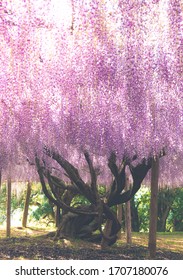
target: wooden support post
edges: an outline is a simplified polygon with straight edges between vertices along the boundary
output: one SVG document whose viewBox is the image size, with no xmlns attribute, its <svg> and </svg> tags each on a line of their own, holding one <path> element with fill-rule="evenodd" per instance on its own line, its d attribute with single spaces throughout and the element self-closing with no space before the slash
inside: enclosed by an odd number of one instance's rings
<svg viewBox="0 0 183 280">
<path fill-rule="evenodd" d="M 1 189 L 2 179 L 2 170 L 0 168 L 0 191 L 1 193 Z"/>
<path fill-rule="evenodd" d="M 132 243 L 132 239 L 131 224 L 131 210 L 130 201 L 127 201 L 125 204 L 125 224 L 126 234 L 127 244 L 131 244 Z M 130 188 L 129 181 L 128 177 L 126 180 L 125 189 L 127 192 Z"/>
<path fill-rule="evenodd" d="M 149 243 L 148 243 L 150 258 L 153 259 L 155 258 L 156 254 L 156 241 L 157 223 L 157 206 L 158 192 L 158 188 L 159 170 L 159 158 L 155 158 L 154 160 L 153 158 L 151 173 L 151 191 L 150 210 L 150 216 L 149 235 Z"/>
<path fill-rule="evenodd" d="M 27 223 L 28 213 L 29 204 L 31 192 L 31 184 L 32 183 L 28 182 L 27 187 L 26 199 L 25 202 L 23 216 L 22 223 L 22 227 L 27 227 Z"/>
<path fill-rule="evenodd" d="M 9 176 L 7 183 L 7 215 L 6 230 L 6 237 L 8 237 L 9 238 L 11 234 L 11 179 Z"/>
</svg>

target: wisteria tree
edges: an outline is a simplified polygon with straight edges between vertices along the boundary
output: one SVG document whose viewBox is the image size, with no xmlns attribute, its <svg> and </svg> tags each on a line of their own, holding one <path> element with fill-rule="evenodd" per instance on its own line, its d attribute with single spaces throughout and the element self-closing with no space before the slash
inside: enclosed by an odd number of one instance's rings
<svg viewBox="0 0 183 280">
<path fill-rule="evenodd" d="M 56 237 L 70 236 L 92 239 L 94 231 L 99 230 L 101 234 L 96 238 L 103 238 L 109 245 L 115 242 L 120 226 L 112 207 L 130 200 L 139 189 L 149 170 L 155 157 L 160 159 L 161 182 L 173 185 L 182 184 L 183 134 L 183 26 L 182 6 L 179 0 L 110 1 L 92 0 L 64 0 L 60 1 L 48 0 L 18 0 L 10 1 L 1 0 L 0 5 L 1 47 L 1 93 L 0 106 L 1 110 L 0 127 L 0 163 L 3 177 L 10 173 L 13 179 L 23 177 L 27 180 L 40 179 L 45 196 L 62 211 L 62 218 Z M 88 204 L 73 205 L 73 197 L 83 196 Z M 131 182 L 130 190 L 125 191 L 127 176 Z M 105 192 L 101 193 L 99 185 L 107 186 Z M 106 222 L 106 231 L 101 229 Z"/>
</svg>

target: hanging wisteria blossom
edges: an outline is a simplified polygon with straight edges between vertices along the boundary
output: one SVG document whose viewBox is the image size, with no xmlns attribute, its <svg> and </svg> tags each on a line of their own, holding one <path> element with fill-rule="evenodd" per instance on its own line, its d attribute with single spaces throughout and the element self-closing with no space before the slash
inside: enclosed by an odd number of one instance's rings
<svg viewBox="0 0 183 280">
<path fill-rule="evenodd" d="M 7 169 L 11 167 L 13 177 L 19 177 L 17 164 L 25 165 L 25 169 L 30 168 L 24 160 L 34 161 L 36 155 L 40 157 L 44 155 L 44 146 L 54 150 L 74 164 L 82 167 L 84 163 L 82 154 L 86 149 L 95 159 L 101 170 L 112 152 L 115 153 L 119 162 L 126 156 L 130 158 L 137 156 L 137 162 L 159 154 L 164 150 L 165 155 L 162 159 L 162 180 L 167 179 L 169 183 L 181 184 L 183 180 L 182 171 L 183 146 L 183 8 L 180 0 L 154 0 L 132 1 L 114 0 L 110 1 L 88 0 L 41 0 L 37 1 L 29 0 L 1 0 L 0 5 L 1 54 L 0 67 L 1 90 L 0 101 L 1 114 L 0 123 L 0 164 L 6 174 Z M 108 177 L 107 172 L 102 172 L 101 181 Z"/>
</svg>

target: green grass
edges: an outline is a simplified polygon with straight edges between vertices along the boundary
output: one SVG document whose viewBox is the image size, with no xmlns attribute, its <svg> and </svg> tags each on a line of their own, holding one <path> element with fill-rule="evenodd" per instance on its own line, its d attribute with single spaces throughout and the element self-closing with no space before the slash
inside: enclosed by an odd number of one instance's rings
<svg viewBox="0 0 183 280">
<path fill-rule="evenodd" d="M 162 233 L 157 233 L 157 249 L 163 249 L 168 250 L 174 252 L 183 253 L 183 232 L 160 232 Z M 51 231 L 55 231 L 55 228 L 42 228 L 30 227 L 26 228 L 16 227 L 12 227 L 11 230 L 11 237 L 17 238 L 22 237 L 31 237 L 35 242 L 35 238 L 37 239 L 41 239 L 44 235 Z M 134 233 L 133 231 L 132 236 L 132 244 L 135 245 L 143 246 L 148 247 L 148 233 Z M 65 245 L 69 247 L 80 247 L 85 246 L 85 242 L 81 240 L 67 241 L 66 239 L 65 243 Z M 122 233 L 120 239 L 116 242 L 115 246 L 119 247 L 126 244 L 126 238 L 125 233 Z M 6 232 L 4 227 L 0 227 L 0 239 L 5 238 L 6 236 Z M 50 241 L 51 243 L 56 241 L 50 240 Z M 61 241 L 57 241 L 58 243 Z M 63 243 L 63 241 L 60 242 Z"/>
<path fill-rule="evenodd" d="M 164 232 L 159 233 L 158 231 L 157 236 L 157 248 L 159 249 L 163 249 L 170 250 L 170 251 L 183 253 L 183 232 Z M 145 246 L 148 247 L 148 233 L 132 233 L 132 244 Z M 120 240 L 117 241 L 117 245 L 125 244 L 126 242 L 126 240 L 125 233 L 122 233 L 121 236 Z"/>
<path fill-rule="evenodd" d="M 55 230 L 55 228 L 45 228 L 29 227 L 25 228 L 19 227 L 11 227 L 11 237 L 35 237 L 43 235 L 51 231 Z M 0 226 L 0 238 L 5 238 L 6 236 L 6 231 L 4 227 Z"/>
<path fill-rule="evenodd" d="M 0 259 L 40 259 L 68 259 L 68 251 L 72 260 L 74 255 L 76 258 L 80 257 L 80 251 L 84 249 L 82 252 L 89 252 L 89 257 L 102 259 L 113 259 L 116 254 L 121 258 L 128 259 L 130 258 L 135 259 L 149 259 L 148 244 L 148 233 L 132 233 L 132 245 L 127 245 L 126 240 L 125 233 L 121 233 L 121 238 L 105 252 L 101 251 L 100 244 L 96 244 L 81 240 L 75 239 L 69 239 L 55 240 L 47 234 L 51 230 L 40 228 L 31 228 L 11 227 L 11 238 L 6 238 L 6 233 L 5 228 L 0 227 Z M 157 255 L 158 259 L 183 259 L 183 232 L 176 232 L 174 233 L 157 233 Z M 53 227 L 51 231 L 56 230 Z M 110 250 L 110 253 L 107 251 Z"/>
</svg>

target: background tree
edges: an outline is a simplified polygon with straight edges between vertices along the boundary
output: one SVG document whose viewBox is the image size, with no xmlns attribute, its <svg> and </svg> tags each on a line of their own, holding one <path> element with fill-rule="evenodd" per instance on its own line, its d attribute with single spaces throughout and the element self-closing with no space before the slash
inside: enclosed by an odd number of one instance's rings
<svg viewBox="0 0 183 280">
<path fill-rule="evenodd" d="M 165 189 L 160 189 L 158 195 L 158 218 L 157 227 L 157 231 L 161 232 L 165 232 L 166 230 L 166 222 L 171 209 L 176 197 L 176 194 L 175 189 L 163 188 Z"/>
<path fill-rule="evenodd" d="M 135 232 L 139 232 L 140 230 L 140 220 L 138 210 L 139 212 L 138 207 L 140 202 L 135 203 L 137 202 L 135 202 L 135 198 L 133 197 L 130 202 L 131 202 L 131 207 L 132 223 L 132 231 Z"/>
<path fill-rule="evenodd" d="M 169 214 L 168 221 L 167 221 L 171 230 L 178 231 L 182 231 L 183 229 L 183 203 L 182 205 L 183 197 L 183 188 L 179 188 L 181 189 L 175 189 L 175 192 L 173 204 L 171 206 L 170 212 Z M 172 225 L 173 223 L 173 227 Z"/>
<path fill-rule="evenodd" d="M 27 225 L 28 211 L 29 207 L 31 192 L 31 184 L 32 183 L 28 182 L 27 187 L 26 198 L 25 202 L 23 215 L 22 222 L 22 226 L 24 227 L 28 226 Z"/>
</svg>

